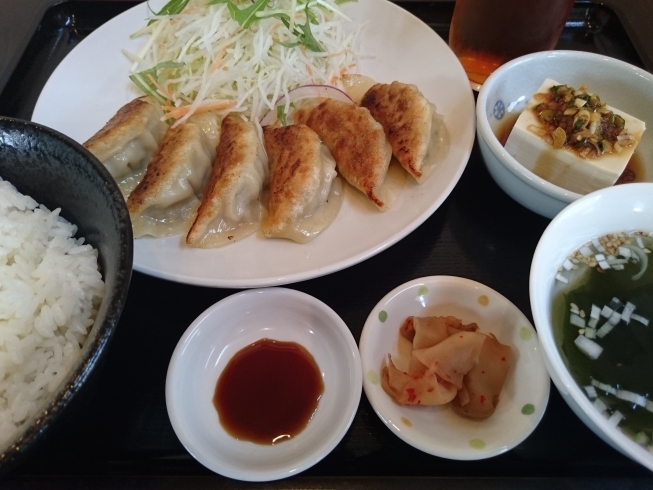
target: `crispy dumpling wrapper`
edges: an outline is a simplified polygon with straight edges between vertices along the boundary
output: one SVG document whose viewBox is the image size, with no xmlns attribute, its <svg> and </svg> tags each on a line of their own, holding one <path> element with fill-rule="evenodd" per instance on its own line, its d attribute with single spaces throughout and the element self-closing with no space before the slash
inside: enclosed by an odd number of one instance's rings
<svg viewBox="0 0 653 490">
<path fill-rule="evenodd" d="M 366 195 L 369 200 L 381 210 L 388 210 L 403 188 L 403 173 L 389 172 L 392 150 L 381 125 L 371 116 L 368 110 L 350 103 L 327 99 L 312 110 L 306 119 L 305 124 L 315 131 L 330 151 L 335 159 L 338 171 L 351 185 Z"/>
<path fill-rule="evenodd" d="M 427 100 L 415 85 L 401 83 L 396 81 L 389 84 L 377 84 L 371 87 L 362 98 L 360 105 L 368 109 L 375 120 L 381 124 L 392 148 L 393 154 L 407 172 L 415 178 L 418 183 L 422 183 L 431 175 L 438 164 L 444 160 L 449 151 L 449 136 L 442 117 L 436 111 L 435 106 Z"/>
<path fill-rule="evenodd" d="M 198 125 L 204 134 L 204 135 L 214 156 L 218 145 L 221 133 L 221 125 L 219 117 L 217 116 L 215 112 L 207 111 L 208 112 L 197 113 L 193 114 L 188 120 L 188 122 Z"/>
<path fill-rule="evenodd" d="M 391 358 L 382 371 L 382 387 L 399 404 L 440 405 L 451 402 L 456 412 L 467 417 L 480 419 L 489 417 L 496 409 L 500 394 L 512 361 L 511 347 L 499 343 L 495 337 L 477 332 L 478 326 L 473 323 L 465 326 L 457 317 L 408 317 L 400 329 L 400 335 L 412 341 L 412 347 L 409 372 L 398 370 Z"/>
<path fill-rule="evenodd" d="M 255 232 L 260 228 L 266 212 L 260 198 L 262 189 L 268 178 L 267 156 L 259 139 L 255 125 L 236 116 L 228 116 L 223 121 L 210 181 L 203 195 L 202 201 L 194 221 L 186 237 L 186 243 L 191 246 L 204 248 L 219 247 L 242 239 Z"/>
<path fill-rule="evenodd" d="M 144 97 L 133 100 L 119 109 L 117 113 L 95 134 L 82 145 L 103 163 L 117 183 L 123 195 L 127 197 L 140 181 L 144 174 L 147 166 L 153 157 L 168 127 L 166 123 L 162 121 L 163 111 L 157 103 Z"/>
<path fill-rule="evenodd" d="M 135 239 L 147 235 L 162 237 L 186 233 L 196 214 L 205 187 L 209 178 L 215 154 L 214 138 L 204 132 L 212 127 L 206 124 L 206 118 L 202 117 L 197 125 L 193 116 L 185 123 L 169 129 L 152 161 L 148 166 L 144 177 L 128 198 L 127 205 L 131 218 Z"/>
<path fill-rule="evenodd" d="M 294 103 L 295 107 L 294 108 L 289 115 L 289 124 L 302 124 L 306 125 L 309 116 L 312 110 L 326 99 L 318 98 L 303 99 L 298 101 Z"/>
<path fill-rule="evenodd" d="M 321 142 L 317 134 L 303 123 L 282 127 L 264 127 L 265 147 L 269 158 L 270 170 L 270 182 L 268 196 L 269 216 L 262 229 L 263 235 L 268 238 L 287 238 L 299 243 L 305 243 L 313 239 L 334 221 L 341 207 L 343 191 L 341 182 L 337 175 L 335 162 L 327 147 Z"/>
</svg>

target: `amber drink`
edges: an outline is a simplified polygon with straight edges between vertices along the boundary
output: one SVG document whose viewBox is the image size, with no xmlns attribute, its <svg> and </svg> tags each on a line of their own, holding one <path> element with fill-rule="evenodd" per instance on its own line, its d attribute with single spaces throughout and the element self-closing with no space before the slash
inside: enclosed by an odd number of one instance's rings
<svg viewBox="0 0 653 490">
<path fill-rule="evenodd" d="M 456 0 L 449 38 L 449 45 L 461 62 L 471 82 L 482 84 L 493 71 L 505 62 L 525 54 L 554 48 L 563 29 L 575 0 Z"/>
</svg>

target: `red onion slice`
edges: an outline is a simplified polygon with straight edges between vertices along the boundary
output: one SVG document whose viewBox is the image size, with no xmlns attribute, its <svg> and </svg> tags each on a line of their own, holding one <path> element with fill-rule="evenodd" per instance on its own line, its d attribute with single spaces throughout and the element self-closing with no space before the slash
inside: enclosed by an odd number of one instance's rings
<svg viewBox="0 0 653 490">
<path fill-rule="evenodd" d="M 291 90 L 288 94 L 288 98 L 291 103 L 304 99 L 319 98 L 330 98 L 344 102 L 353 103 L 352 99 L 344 92 L 336 87 L 325 85 L 305 85 Z M 266 126 L 274 123 L 277 119 L 276 107 L 286 104 L 285 96 L 281 96 L 275 104 L 275 109 L 270 110 L 260 119 L 260 126 Z"/>
</svg>

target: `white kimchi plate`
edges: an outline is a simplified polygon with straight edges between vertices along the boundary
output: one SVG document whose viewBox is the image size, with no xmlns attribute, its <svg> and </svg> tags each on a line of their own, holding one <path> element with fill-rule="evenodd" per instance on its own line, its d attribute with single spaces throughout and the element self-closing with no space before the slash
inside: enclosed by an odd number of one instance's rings
<svg viewBox="0 0 653 490">
<path fill-rule="evenodd" d="M 392 432 L 407 443 L 429 454 L 453 460 L 475 460 L 489 458 L 506 452 L 525 440 L 537 426 L 545 411 L 549 396 L 550 382 L 535 329 L 517 307 L 500 294 L 485 285 L 463 278 L 447 276 L 433 276 L 413 280 L 398 287 L 383 298 L 371 312 L 365 324 L 359 344 L 363 369 L 363 387 L 366 395 L 377 414 Z M 501 343 L 510 345 L 513 350 L 513 363 L 500 396 L 500 401 L 494 414 L 485 420 L 471 420 L 458 415 L 448 406 L 403 406 L 396 403 L 381 387 L 380 376 L 389 354 L 395 359 L 400 358 L 399 327 L 408 316 L 450 316 L 459 317 L 465 324 L 478 323 L 480 333 L 493 333 Z"/>
</svg>

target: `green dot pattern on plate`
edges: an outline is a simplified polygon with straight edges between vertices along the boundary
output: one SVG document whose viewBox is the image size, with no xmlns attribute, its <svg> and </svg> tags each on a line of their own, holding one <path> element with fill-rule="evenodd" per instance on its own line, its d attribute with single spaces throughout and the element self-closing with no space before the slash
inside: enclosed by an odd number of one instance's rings
<svg viewBox="0 0 653 490">
<path fill-rule="evenodd" d="M 533 404 L 525 404 L 522 408 L 521 410 L 522 414 L 526 415 L 530 415 L 534 413 L 535 412 L 535 408 Z"/>
<path fill-rule="evenodd" d="M 378 317 L 381 322 L 385 322 L 387 319 L 388 315 L 386 311 L 384 310 L 383 310 L 379 312 Z"/>
<path fill-rule="evenodd" d="M 529 339 L 530 341 L 533 336 L 532 330 L 527 327 L 521 327 L 519 331 L 519 334 L 522 340 L 528 341 Z"/>
<path fill-rule="evenodd" d="M 483 440 L 479 439 L 473 439 L 469 441 L 469 445 L 474 449 L 480 450 L 485 448 L 486 444 Z"/>
<path fill-rule="evenodd" d="M 378 384 L 379 380 L 377 375 L 375 371 L 373 370 L 369 370 L 366 375 L 368 380 L 373 384 Z"/>
<path fill-rule="evenodd" d="M 422 286 L 419 287 L 418 292 L 418 296 L 423 296 L 427 294 L 428 294 L 429 291 L 427 287 L 422 285 Z"/>
</svg>

